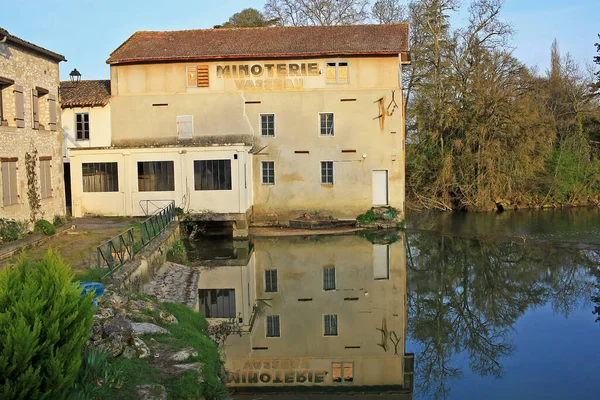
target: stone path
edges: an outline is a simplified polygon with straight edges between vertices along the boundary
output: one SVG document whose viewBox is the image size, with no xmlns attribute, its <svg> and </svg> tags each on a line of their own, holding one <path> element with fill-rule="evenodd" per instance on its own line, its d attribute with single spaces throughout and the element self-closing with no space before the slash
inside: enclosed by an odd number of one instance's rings
<svg viewBox="0 0 600 400">
<path fill-rule="evenodd" d="M 199 269 L 170 262 L 164 264 L 152 279 L 152 280 L 143 286 L 143 292 L 148 295 L 152 296 L 163 302 L 170 302 L 181 303 L 193 309 L 196 307 L 198 292 Z"/>
</svg>

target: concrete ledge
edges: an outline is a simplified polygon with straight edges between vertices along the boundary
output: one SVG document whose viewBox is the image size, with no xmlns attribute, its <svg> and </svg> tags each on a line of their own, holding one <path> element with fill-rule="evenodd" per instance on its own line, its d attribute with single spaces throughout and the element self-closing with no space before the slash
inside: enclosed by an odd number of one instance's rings
<svg viewBox="0 0 600 400">
<path fill-rule="evenodd" d="M 139 253 L 135 255 L 133 260 L 128 261 L 117 271 L 110 277 L 106 279 L 106 284 L 115 286 L 120 289 L 124 289 L 136 291 L 142 291 L 143 285 L 151 280 L 166 261 L 167 252 L 174 242 L 180 239 L 179 221 L 174 221 L 169 224 L 167 228 Z"/>
<path fill-rule="evenodd" d="M 356 220 L 312 220 L 296 219 L 289 221 L 289 228 L 310 229 L 329 229 L 343 227 L 356 227 Z"/>
<path fill-rule="evenodd" d="M 16 241 L 7 243 L 1 246 L 0 247 L 0 260 L 4 260 L 9 258 L 23 250 L 25 250 L 40 246 L 57 236 L 62 234 L 72 229 L 72 225 L 56 228 L 55 235 L 48 236 L 41 232 L 37 232 L 22 238 Z"/>
</svg>

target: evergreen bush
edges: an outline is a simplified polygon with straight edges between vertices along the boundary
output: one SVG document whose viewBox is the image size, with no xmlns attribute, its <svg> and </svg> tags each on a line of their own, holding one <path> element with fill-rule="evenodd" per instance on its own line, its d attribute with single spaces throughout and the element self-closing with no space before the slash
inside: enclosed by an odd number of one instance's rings
<svg viewBox="0 0 600 400">
<path fill-rule="evenodd" d="M 27 223 L 21 222 L 15 220 L 1 219 L 0 217 L 0 242 L 9 242 L 18 240 L 27 230 Z"/>
<path fill-rule="evenodd" d="M 50 250 L 40 262 L 33 262 L 22 255 L 14 266 L 6 266 L 0 270 L 0 399 L 50 399 L 61 398 L 70 391 L 81 365 L 82 350 L 88 338 L 94 312 L 92 305 L 92 292 L 81 297 L 82 289 L 72 283 L 72 274 L 57 252 Z"/>
<path fill-rule="evenodd" d="M 34 231 L 37 232 L 42 232 L 46 235 L 52 235 L 56 233 L 56 230 L 53 224 L 46 220 L 42 219 L 41 219 L 36 222 Z"/>
</svg>

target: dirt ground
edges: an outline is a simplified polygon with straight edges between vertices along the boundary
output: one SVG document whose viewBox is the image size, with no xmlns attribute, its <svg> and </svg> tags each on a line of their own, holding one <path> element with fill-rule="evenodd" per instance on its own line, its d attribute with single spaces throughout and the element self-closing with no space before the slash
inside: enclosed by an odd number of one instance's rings
<svg viewBox="0 0 600 400">
<path fill-rule="evenodd" d="M 96 247 L 103 242 L 126 230 L 131 227 L 135 227 L 140 218 L 78 218 L 70 220 L 70 224 L 75 227 L 57 235 L 42 245 L 38 247 L 26 250 L 26 255 L 33 260 L 40 260 L 50 247 L 59 251 L 62 257 L 71 267 L 76 276 L 81 277 L 94 273 L 97 260 L 96 251 Z M 14 263 L 19 255 L 17 255 L 5 260 L 9 263 Z"/>
</svg>

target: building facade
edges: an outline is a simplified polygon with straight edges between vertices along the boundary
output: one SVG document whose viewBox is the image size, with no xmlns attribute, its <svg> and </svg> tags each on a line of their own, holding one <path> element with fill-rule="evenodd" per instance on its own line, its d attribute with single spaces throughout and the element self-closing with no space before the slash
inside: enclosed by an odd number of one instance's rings
<svg viewBox="0 0 600 400">
<path fill-rule="evenodd" d="M 403 236 L 393 243 L 374 244 L 358 236 L 326 236 L 316 241 L 301 237 L 258 237 L 254 240 L 252 253 L 247 265 L 226 265 L 202 271 L 199 280 L 199 310 L 210 319 L 234 319 L 242 328 L 241 334 L 230 334 L 225 343 L 225 358 L 229 386 L 236 388 L 281 388 L 293 386 L 318 387 L 386 387 L 398 389 L 412 389 L 412 379 L 405 377 L 405 348 L 407 315 L 406 302 L 406 256 Z"/>
<path fill-rule="evenodd" d="M 60 110 L 58 98 L 59 76 L 59 61 L 66 61 L 63 56 L 21 39 L 0 28 L 0 167 L 1 171 L 0 190 L 2 194 L 0 214 L 0 218 L 31 221 L 42 218 L 52 221 L 54 216 L 65 216 L 65 196 L 62 152 Z"/>
<path fill-rule="evenodd" d="M 252 218 L 256 221 L 282 222 L 306 213 L 352 219 L 377 204 L 404 209 L 404 122 L 401 83 L 402 65 L 408 62 L 408 25 L 399 24 L 334 27 L 288 27 L 202 30 L 169 32 L 138 32 L 112 53 L 108 61 L 111 67 L 111 149 L 93 149 L 94 163 L 116 164 L 119 185 L 113 196 L 119 200 L 109 205 L 102 198 L 106 194 L 73 185 L 75 216 L 86 213 L 135 215 L 142 212 L 140 202 L 169 199 L 188 211 L 208 211 Z M 72 163 L 73 183 L 79 180 L 78 171 L 89 174 L 88 151 L 73 149 L 69 154 L 78 161 Z M 174 182 L 164 186 L 144 186 L 147 181 Z M 95 172 L 108 167 L 102 164 Z"/>
</svg>

